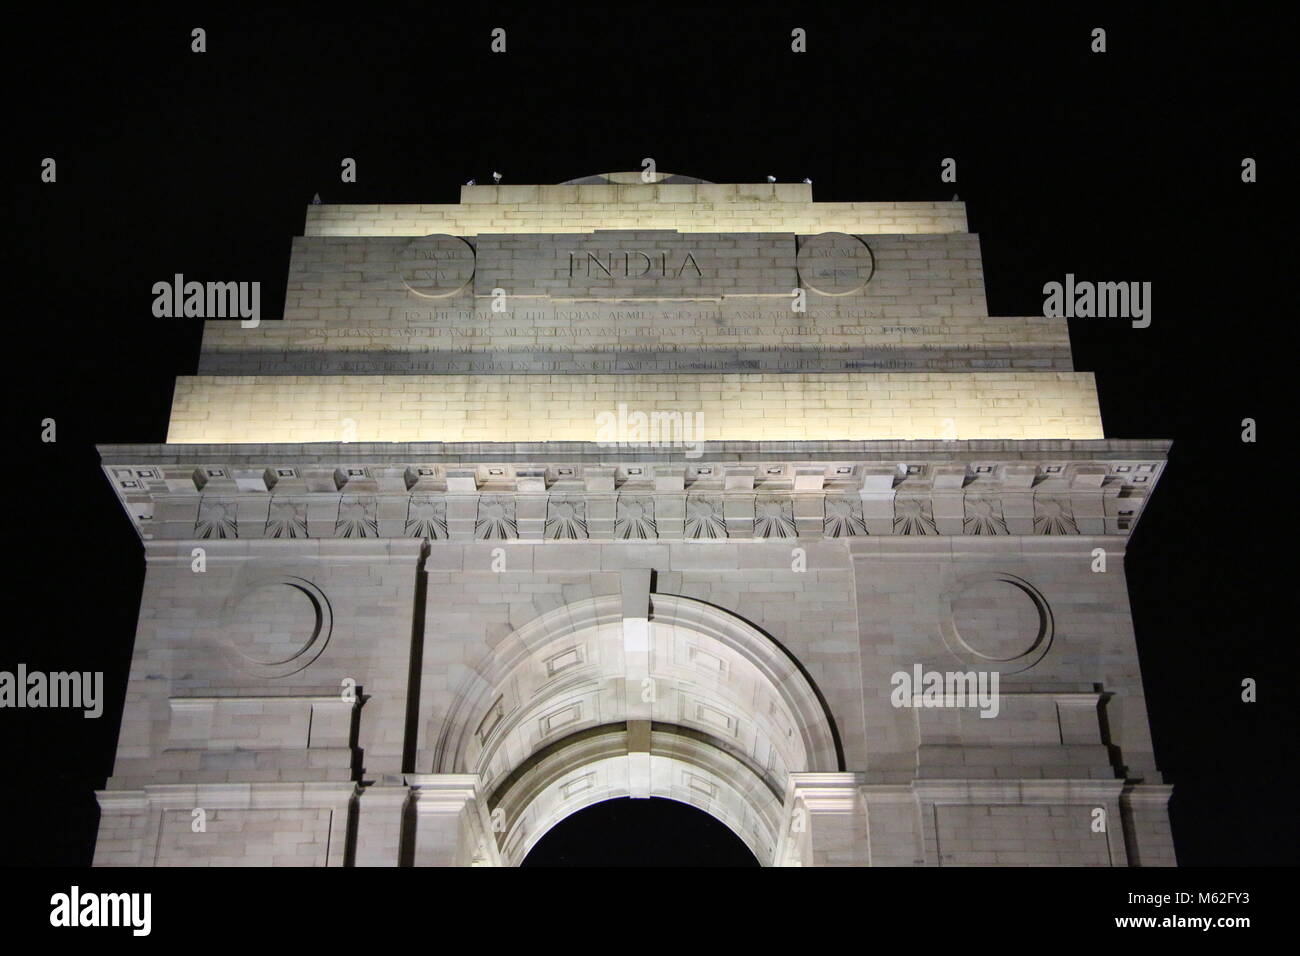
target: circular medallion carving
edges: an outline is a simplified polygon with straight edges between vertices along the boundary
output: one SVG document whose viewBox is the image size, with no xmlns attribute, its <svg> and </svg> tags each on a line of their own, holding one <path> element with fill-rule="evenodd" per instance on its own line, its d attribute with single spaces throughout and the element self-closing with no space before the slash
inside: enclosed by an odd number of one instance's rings
<svg viewBox="0 0 1300 956">
<path fill-rule="evenodd" d="M 453 295 L 462 290 L 472 280 L 475 270 L 475 250 L 462 238 L 446 235 L 431 235 L 411 240 L 400 255 L 399 269 L 402 280 L 407 289 L 415 295 L 428 298 L 440 298 Z"/>
<path fill-rule="evenodd" d="M 285 576 L 265 579 L 248 584 L 227 600 L 222 618 L 222 644 L 240 667 L 263 677 L 287 676 L 305 668 L 319 656 L 328 640 L 332 627 L 332 613 L 324 594 L 312 583 L 301 578 Z"/>
<path fill-rule="evenodd" d="M 871 249 L 859 238 L 841 233 L 829 232 L 803 239 L 796 260 L 801 285 L 823 295 L 834 296 L 848 295 L 860 291 L 873 276 L 875 264 Z"/>
<path fill-rule="evenodd" d="M 1008 573 L 994 572 L 967 577 L 949 598 L 950 614 L 942 629 L 945 641 L 953 652 L 973 663 L 988 662 L 1004 673 L 1013 673 L 1033 667 L 1046 653 L 1053 637 L 1053 619 L 1049 606 L 1039 591 L 1024 580 Z"/>
</svg>

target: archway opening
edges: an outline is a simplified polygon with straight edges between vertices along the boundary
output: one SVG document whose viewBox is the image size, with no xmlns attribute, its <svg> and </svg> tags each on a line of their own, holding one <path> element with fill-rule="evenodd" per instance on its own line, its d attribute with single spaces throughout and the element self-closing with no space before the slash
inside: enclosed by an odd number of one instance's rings
<svg viewBox="0 0 1300 956">
<path fill-rule="evenodd" d="M 555 825 L 532 847 L 520 865 L 524 867 L 561 867 L 602 866 L 756 867 L 760 865 L 753 853 L 730 828 L 699 808 L 665 798 L 636 799 L 616 798 L 586 806 Z"/>
<path fill-rule="evenodd" d="M 841 761 L 833 724 L 818 692 L 792 658 L 766 635 L 731 612 L 688 597 L 636 590 L 632 581 L 626 591 L 580 599 L 540 615 L 497 642 L 464 678 L 451 711 L 441 723 L 431 761 L 436 773 L 475 775 L 501 863 L 519 866 L 552 828 L 587 807 L 618 798 L 671 800 L 702 810 L 734 833 L 763 866 L 782 860 L 790 774 L 839 770 Z"/>
</svg>

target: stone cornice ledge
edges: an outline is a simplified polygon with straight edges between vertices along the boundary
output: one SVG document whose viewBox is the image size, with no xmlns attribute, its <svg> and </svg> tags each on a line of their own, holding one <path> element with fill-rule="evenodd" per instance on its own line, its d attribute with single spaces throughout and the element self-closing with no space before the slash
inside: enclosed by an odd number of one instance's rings
<svg viewBox="0 0 1300 956">
<path fill-rule="evenodd" d="M 913 782 L 912 788 L 919 800 L 943 804 L 970 804 L 1003 803 L 1039 805 L 1067 803 L 1082 803 L 1098 800 L 1117 800 L 1127 784 L 1121 779 L 1082 780 L 1078 779 L 1043 779 L 999 781 L 991 780 L 949 780 L 918 780 Z"/>
<path fill-rule="evenodd" d="M 477 774 L 427 774 L 411 773 L 404 776 L 405 783 L 411 788 L 411 799 L 417 813 L 459 813 L 469 801 L 476 800 L 480 794 L 480 783 Z"/>
<path fill-rule="evenodd" d="M 354 782 L 254 783 L 239 783 L 173 784 L 145 785 L 143 792 L 151 806 L 166 809 L 188 809 L 199 807 L 210 809 L 295 809 L 311 807 L 340 807 L 346 805 L 358 791 Z"/>
<path fill-rule="evenodd" d="M 383 564 L 413 564 L 419 560 L 424 545 L 422 539 L 412 538 L 303 538 L 281 539 L 151 539 L 144 542 L 147 563 L 189 565 L 194 561 L 192 551 L 196 543 L 204 548 L 208 564 L 219 564 L 225 561 L 241 562 L 251 558 L 281 556 L 291 551 L 296 559 L 308 561 Z"/>
<path fill-rule="evenodd" d="M 380 538 L 573 538 L 800 537 L 906 536 L 1113 535 L 1132 531 L 1165 468 L 1168 441 L 811 442 L 709 442 L 688 460 L 683 449 L 655 454 L 612 451 L 592 443 L 471 444 L 181 445 L 102 446 L 102 470 L 143 539 Z M 684 531 L 688 494 L 718 514 L 704 535 Z M 384 561 L 382 553 L 341 542 L 321 558 L 365 553 Z M 562 536 L 556 520 L 581 526 Z M 639 521 L 634 534 L 618 522 Z"/>
<path fill-rule="evenodd" d="M 802 772 L 790 774 L 787 787 L 786 806 L 790 808 L 796 800 L 812 811 L 838 813 L 853 812 L 859 809 L 860 789 L 864 782 L 864 775 L 854 772 Z"/>
<path fill-rule="evenodd" d="M 1126 784 L 1121 794 L 1121 802 L 1132 805 L 1140 805 L 1144 807 L 1165 808 L 1172 795 L 1175 786 L 1167 784 Z"/>
<path fill-rule="evenodd" d="M 1033 440 L 897 441 L 742 441 L 702 442 L 689 458 L 684 448 L 652 449 L 608 446 L 593 442 L 371 443 L 247 444 L 106 444 L 96 446 L 104 465 L 257 461 L 338 463 L 367 461 L 461 463 L 485 461 L 668 462 L 688 464 L 703 460 L 852 459 L 951 461 L 986 459 L 1036 459 L 1047 457 L 1074 460 L 1144 457 L 1165 458 L 1173 442 L 1163 439 Z"/>
</svg>

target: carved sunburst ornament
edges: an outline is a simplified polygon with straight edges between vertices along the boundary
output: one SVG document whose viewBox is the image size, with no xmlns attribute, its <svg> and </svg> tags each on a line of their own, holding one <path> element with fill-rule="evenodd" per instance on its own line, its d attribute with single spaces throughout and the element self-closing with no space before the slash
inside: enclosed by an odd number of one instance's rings
<svg viewBox="0 0 1300 956">
<path fill-rule="evenodd" d="M 475 529 L 475 539 L 504 539 L 516 537 L 515 504 L 512 498 L 499 496 L 487 496 L 479 499 L 478 517 Z"/>
<path fill-rule="evenodd" d="M 827 497 L 825 501 L 825 506 L 823 527 L 825 535 L 829 537 L 843 537 L 869 534 L 863 517 L 861 501 L 848 498 Z"/>
<path fill-rule="evenodd" d="M 588 537 L 585 517 L 585 503 L 580 499 L 562 499 L 549 501 L 544 535 L 548 539 L 584 539 Z"/>
<path fill-rule="evenodd" d="M 965 514 L 963 526 L 966 534 L 975 535 L 1007 535 L 1008 531 L 1000 502 L 993 499 L 979 498 L 966 498 L 965 503 Z"/>
<path fill-rule="evenodd" d="M 793 501 L 774 498 L 756 500 L 754 529 L 756 537 L 769 538 L 797 537 L 797 531 L 793 516 Z"/>
<path fill-rule="evenodd" d="M 446 516 L 446 502 L 442 498 L 413 496 L 409 503 L 405 530 L 406 536 L 439 540 L 448 539 L 448 532 Z"/>
<path fill-rule="evenodd" d="M 718 539 L 727 537 L 726 523 L 722 501 L 717 498 L 694 497 L 688 498 L 685 528 L 686 537 L 696 539 Z"/>
<path fill-rule="evenodd" d="M 195 526 L 196 535 L 200 538 L 237 538 L 237 517 L 235 501 L 227 499 L 215 499 L 203 498 L 200 502 L 198 515 Z"/>
<path fill-rule="evenodd" d="M 927 499 L 915 498 L 895 498 L 894 533 L 906 535 L 937 535 L 937 528 L 933 516 L 931 503 Z"/>
<path fill-rule="evenodd" d="M 1054 534 L 1078 534 L 1078 528 L 1071 507 L 1067 501 L 1049 498 L 1035 498 L 1034 505 L 1035 510 L 1034 523 L 1035 533 L 1047 535 Z"/>
<path fill-rule="evenodd" d="M 657 537 L 657 530 L 653 497 L 625 497 L 621 496 L 617 503 L 615 530 L 615 537 L 619 539 L 652 539 Z"/>
<path fill-rule="evenodd" d="M 378 537 L 377 502 L 373 497 L 352 497 L 344 496 L 340 501 L 338 516 L 336 520 L 335 532 L 338 537 L 351 538 Z"/>
<path fill-rule="evenodd" d="M 272 538 L 308 538 L 305 502 L 286 499 L 273 499 L 270 503 L 264 536 Z"/>
</svg>

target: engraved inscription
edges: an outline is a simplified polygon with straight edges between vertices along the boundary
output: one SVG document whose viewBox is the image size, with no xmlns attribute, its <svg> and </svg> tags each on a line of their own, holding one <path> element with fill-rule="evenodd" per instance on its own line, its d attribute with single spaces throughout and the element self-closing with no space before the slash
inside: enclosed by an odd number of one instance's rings
<svg viewBox="0 0 1300 956">
<path fill-rule="evenodd" d="M 849 295 L 860 291 L 873 276 L 875 266 L 874 257 L 869 247 L 859 238 L 841 233 L 825 233 L 802 240 L 797 258 L 797 266 L 801 283 L 819 294 L 833 296 Z"/>
<path fill-rule="evenodd" d="M 445 235 L 431 235 L 412 240 L 403 251 L 399 264 L 399 270 L 403 283 L 411 293 L 424 298 L 441 298 L 456 294 L 473 279 L 475 268 L 475 250 L 462 238 Z"/>
<path fill-rule="evenodd" d="M 688 252 L 681 256 L 674 254 L 671 258 L 667 251 L 645 252 L 630 250 L 621 251 L 567 252 L 569 278 L 703 278 L 703 272 L 692 253 Z"/>
</svg>

